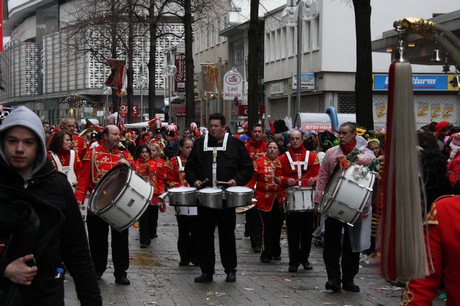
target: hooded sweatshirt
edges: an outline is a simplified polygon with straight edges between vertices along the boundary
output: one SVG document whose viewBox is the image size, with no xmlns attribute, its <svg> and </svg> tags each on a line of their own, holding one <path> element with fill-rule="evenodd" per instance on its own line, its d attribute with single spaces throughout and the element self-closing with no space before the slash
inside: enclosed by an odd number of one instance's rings
<svg viewBox="0 0 460 306">
<path fill-rule="evenodd" d="M 43 167 L 45 163 L 47 158 L 45 142 L 45 133 L 43 128 L 42 123 L 38 116 L 31 110 L 24 106 L 21 106 L 14 110 L 5 118 L 0 126 L 0 157 L 10 168 L 11 166 L 7 161 L 4 154 L 3 142 L 4 136 L 6 131 L 11 128 L 17 126 L 21 126 L 29 129 L 37 135 L 39 143 L 39 151 L 36 158 L 35 165 L 30 177 L 24 177 L 25 181 L 26 180 L 32 177 Z"/>
</svg>

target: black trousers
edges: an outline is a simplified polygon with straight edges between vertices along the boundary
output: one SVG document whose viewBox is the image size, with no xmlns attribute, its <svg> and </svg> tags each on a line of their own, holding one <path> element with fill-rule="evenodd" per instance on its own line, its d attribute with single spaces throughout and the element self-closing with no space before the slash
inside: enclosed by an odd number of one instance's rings
<svg viewBox="0 0 460 306">
<path fill-rule="evenodd" d="M 141 244 L 150 244 L 152 238 L 154 238 L 157 232 L 158 216 L 158 212 L 159 210 L 158 205 L 148 205 L 146 210 L 139 219 L 139 239 Z"/>
<path fill-rule="evenodd" d="M 102 274 L 107 268 L 108 249 L 108 239 L 109 227 L 111 231 L 111 239 L 112 257 L 114 269 L 114 274 L 115 278 L 126 277 L 126 271 L 129 267 L 129 256 L 128 239 L 129 229 L 126 229 L 120 232 L 113 228 L 97 215 L 88 214 L 87 219 L 88 236 L 91 255 L 96 271 L 97 272 Z"/>
<path fill-rule="evenodd" d="M 329 280 L 338 279 L 343 281 L 341 282 L 352 282 L 359 269 L 360 252 L 352 252 L 349 235 L 349 225 L 330 217 L 325 220 L 325 229 L 324 242 L 323 257 L 326 267 L 327 274 Z M 340 264 L 342 268 L 342 275 L 341 273 Z M 340 257 L 342 257 L 341 264 L 340 263 Z M 342 234 L 342 229 L 344 230 L 343 235 Z"/>
<path fill-rule="evenodd" d="M 313 211 L 303 211 L 301 212 L 291 212 L 286 214 L 286 228 L 288 241 L 289 259 L 289 265 L 297 267 L 301 264 L 306 263 L 309 258 L 311 248 L 312 236 L 314 229 L 314 223 L 315 217 Z"/>
<path fill-rule="evenodd" d="M 198 245 L 199 241 L 198 237 L 198 216 L 176 215 L 177 220 L 178 224 L 178 240 L 177 245 L 181 261 L 188 262 L 192 261 L 194 263 L 198 263 L 198 252 L 199 250 Z"/>
<path fill-rule="evenodd" d="M 280 240 L 281 232 L 284 219 L 284 215 L 282 209 L 278 205 L 276 199 L 271 210 L 268 212 L 257 210 L 259 214 L 262 221 L 262 235 L 263 237 L 261 258 L 271 259 L 273 257 L 280 257 L 281 253 Z"/>
<path fill-rule="evenodd" d="M 237 261 L 235 234 L 236 219 L 235 208 L 215 209 L 199 206 L 198 209 L 198 231 L 200 239 L 199 240 L 199 262 L 202 273 L 214 274 L 215 264 L 215 259 L 214 234 L 216 226 L 218 227 L 219 242 L 219 246 L 221 261 L 226 273 L 232 272 L 236 271 Z"/>
<path fill-rule="evenodd" d="M 253 247 L 261 247 L 262 243 L 262 226 L 260 216 L 257 209 L 251 209 L 247 211 L 246 210 L 245 217 L 246 221 L 245 226 L 245 230 L 247 234 L 249 234 L 250 239 L 252 248 Z"/>
</svg>

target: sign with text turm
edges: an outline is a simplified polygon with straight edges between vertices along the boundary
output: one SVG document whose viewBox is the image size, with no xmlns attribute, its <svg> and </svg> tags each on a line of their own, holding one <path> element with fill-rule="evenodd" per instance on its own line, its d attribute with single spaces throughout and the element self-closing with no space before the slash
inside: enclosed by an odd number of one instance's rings
<svg viewBox="0 0 460 306">
<path fill-rule="evenodd" d="M 234 100 L 236 96 L 239 100 L 241 100 L 243 96 L 243 79 L 241 73 L 240 73 L 235 69 L 237 68 L 232 68 L 232 70 L 228 71 L 224 76 L 223 83 L 224 87 L 223 92 L 224 97 L 223 95 L 224 100 Z"/>
</svg>

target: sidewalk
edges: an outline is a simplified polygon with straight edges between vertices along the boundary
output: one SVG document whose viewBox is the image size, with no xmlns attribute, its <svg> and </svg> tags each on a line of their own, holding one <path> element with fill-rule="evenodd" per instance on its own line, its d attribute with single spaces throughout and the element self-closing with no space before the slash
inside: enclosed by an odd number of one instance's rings
<svg viewBox="0 0 460 306">
<path fill-rule="evenodd" d="M 322 258 L 322 249 L 313 246 L 310 261 L 315 268 L 311 271 L 304 271 L 301 267 L 297 273 L 288 273 L 287 242 L 284 229 L 282 235 L 282 260 L 264 264 L 259 261 L 259 254 L 253 254 L 248 238 L 243 238 L 245 215 L 237 215 L 237 224 L 236 233 L 238 260 L 237 281 L 233 283 L 225 283 L 225 274 L 218 255 L 216 259 L 216 272 L 213 283 L 199 284 L 194 282 L 194 278 L 202 273 L 198 266 L 178 267 L 179 258 L 177 250 L 177 225 L 172 207 L 168 207 L 167 213 L 160 214 L 159 220 L 158 237 L 152 241 L 152 245 L 145 249 L 140 249 L 138 239 L 138 229 L 130 228 L 130 267 L 127 277 L 132 281 L 130 286 L 115 285 L 112 273 L 111 256 L 109 254 L 109 267 L 99 282 L 105 305 L 240 305 L 363 305 L 398 305 L 402 289 L 391 285 L 379 276 L 377 263 L 363 261 L 355 282 L 361 289 L 360 293 L 339 292 L 335 293 L 325 290 L 324 285 L 327 280 L 325 268 Z M 65 293 L 67 306 L 79 305 L 71 277 L 66 275 Z M 433 305 L 445 305 L 445 302 L 437 301 Z"/>
</svg>

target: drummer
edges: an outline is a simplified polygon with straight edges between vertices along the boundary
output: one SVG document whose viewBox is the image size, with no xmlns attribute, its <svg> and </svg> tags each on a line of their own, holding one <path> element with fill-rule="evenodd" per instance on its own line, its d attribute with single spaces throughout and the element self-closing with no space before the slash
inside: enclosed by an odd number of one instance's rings
<svg viewBox="0 0 460 306">
<path fill-rule="evenodd" d="M 176 216 L 178 224 L 178 240 L 177 245 L 180 257 L 179 266 L 187 266 L 190 262 L 195 265 L 198 265 L 198 239 L 197 234 L 198 218 L 197 207 L 193 207 L 176 207 Z M 185 179 L 185 173 L 184 169 L 193 146 L 192 138 L 184 137 L 179 142 L 179 155 L 170 159 L 166 165 L 167 171 L 167 184 L 169 188 L 175 188 L 189 185 Z"/>
<path fill-rule="evenodd" d="M 243 142 L 229 135 L 226 131 L 226 120 L 223 114 L 216 113 L 209 116 L 208 134 L 196 140 L 185 168 L 187 182 L 192 186 L 198 189 L 208 186 L 216 187 L 218 181 L 225 182 L 226 186 L 245 186 L 251 178 L 253 171 L 253 164 Z M 199 262 L 202 274 L 195 278 L 195 282 L 203 283 L 212 281 L 215 269 L 214 233 L 216 225 L 218 226 L 220 253 L 223 266 L 227 275 L 226 282 L 235 282 L 237 262 L 235 235 L 236 219 L 235 208 L 225 208 L 225 201 L 220 209 L 214 209 L 203 206 L 198 206 L 199 238 Z M 208 178 L 209 184 L 205 183 Z"/>
<path fill-rule="evenodd" d="M 371 219 L 367 212 L 363 212 L 360 219 L 356 221 L 353 227 L 333 218 L 327 218 L 325 222 L 324 245 L 323 257 L 326 267 L 328 279 L 325 288 L 337 292 L 342 290 L 353 292 L 360 292 L 359 286 L 354 283 L 354 278 L 359 270 L 360 253 L 370 247 Z M 339 145 L 333 147 L 326 151 L 318 178 L 317 188 L 314 199 L 315 209 L 317 209 L 323 192 L 337 164 L 341 163 L 341 160 L 346 160 L 346 156 L 356 148 L 358 148 L 359 152 L 356 163 L 360 165 L 368 165 L 374 158 L 374 153 L 366 147 L 367 142 L 362 138 L 358 145 L 356 137 L 356 124 L 351 122 L 346 122 L 339 126 Z M 340 268 L 340 256 L 342 256 L 342 272 Z"/>
<path fill-rule="evenodd" d="M 117 165 L 122 164 L 132 167 L 133 159 L 129 152 L 123 151 L 119 151 L 120 131 L 118 127 L 114 125 L 107 125 L 103 131 L 103 140 L 102 145 L 87 151 L 85 156 L 82 161 L 82 172 L 77 184 L 75 195 L 80 207 L 85 199 L 87 191 L 92 192 L 104 175 Z M 103 219 L 89 211 L 87 218 L 87 224 L 88 234 L 91 256 L 95 266 L 98 279 L 101 279 L 102 275 L 107 268 L 108 246 L 108 237 L 109 225 Z M 112 238 L 112 256 L 114 268 L 115 284 L 129 285 L 130 281 L 127 277 L 127 270 L 129 267 L 128 228 L 120 232 L 110 226 Z"/>
<path fill-rule="evenodd" d="M 301 187 L 314 188 L 320 167 L 320 163 L 315 153 L 306 150 L 303 144 L 303 133 L 299 130 L 295 129 L 290 131 L 289 136 L 289 141 L 290 145 L 287 152 L 280 157 L 280 161 L 282 169 L 281 186 L 288 189 L 297 186 Z M 297 272 L 299 266 L 301 263 L 305 270 L 312 270 L 313 267 L 309 260 L 315 218 L 312 203 L 311 210 L 295 211 L 286 213 L 286 225 L 288 242 L 289 258 L 289 272 Z"/>
<path fill-rule="evenodd" d="M 281 252 L 280 241 L 281 231 L 284 219 L 283 208 L 284 194 L 284 190 L 279 184 L 279 179 L 283 171 L 279 159 L 279 153 L 278 144 L 274 141 L 269 141 L 267 147 L 266 154 L 261 156 L 254 163 L 254 172 L 252 177 L 246 187 L 255 188 L 256 206 L 257 210 L 252 209 L 262 221 L 263 233 L 259 234 L 262 236 L 262 249 L 260 257 L 261 262 L 268 263 L 272 259 L 277 260 L 281 260 Z"/>
</svg>

